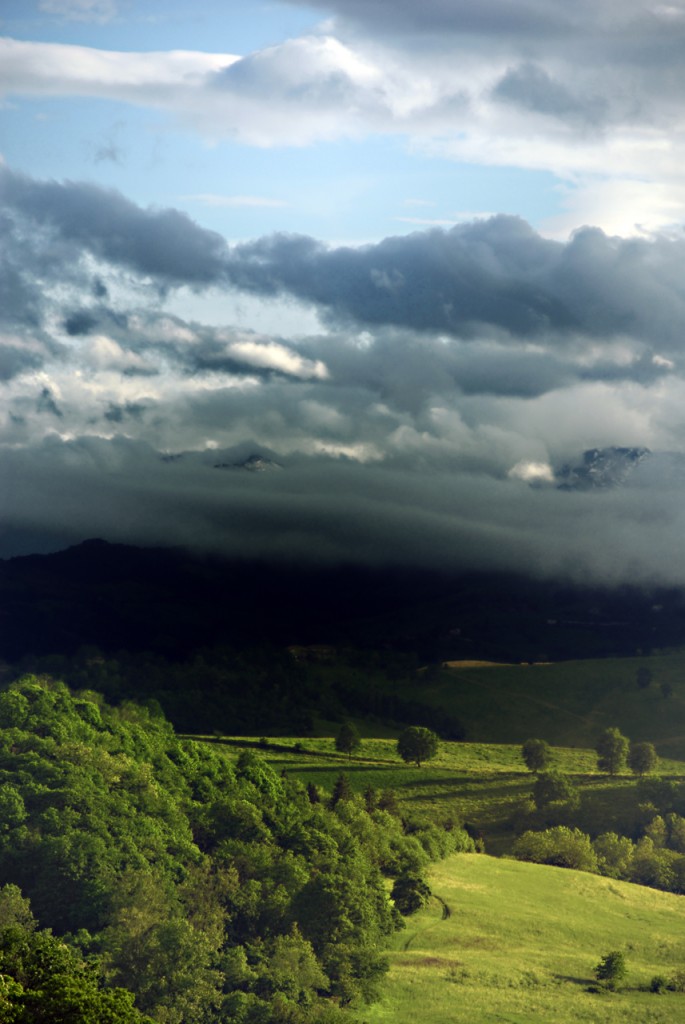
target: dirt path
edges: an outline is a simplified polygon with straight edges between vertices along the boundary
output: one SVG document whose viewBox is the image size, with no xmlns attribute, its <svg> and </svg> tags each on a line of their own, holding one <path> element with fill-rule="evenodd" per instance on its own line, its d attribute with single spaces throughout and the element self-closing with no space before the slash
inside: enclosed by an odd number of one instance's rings
<svg viewBox="0 0 685 1024">
<path fill-rule="evenodd" d="M 422 935 L 436 927 L 439 922 L 435 922 L 425 927 L 417 930 L 413 934 L 408 937 L 403 946 L 403 950 L 407 951 L 418 935 Z M 438 895 L 432 894 L 434 900 L 440 904 L 441 910 L 441 922 L 451 917 L 451 909 L 447 903 Z"/>
</svg>

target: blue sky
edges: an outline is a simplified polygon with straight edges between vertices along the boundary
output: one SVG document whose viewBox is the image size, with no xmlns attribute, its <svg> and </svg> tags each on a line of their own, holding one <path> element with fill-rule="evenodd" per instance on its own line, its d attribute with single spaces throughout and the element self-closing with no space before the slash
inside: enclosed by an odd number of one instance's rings
<svg viewBox="0 0 685 1024">
<path fill-rule="evenodd" d="M 411 133 L 388 126 L 357 125 L 352 137 L 335 129 L 336 108 L 322 111 L 323 131 L 303 144 L 294 130 L 294 143 L 279 129 L 272 141 L 267 130 L 257 146 L 234 138 L 238 132 L 205 124 L 196 132 L 191 120 L 175 118 L 172 103 L 159 110 L 143 93 L 134 103 L 120 101 L 113 86 L 107 98 L 92 98 L 86 83 L 75 94 L 65 95 L 58 80 L 7 93 L 5 106 L 0 112 L 0 135 L 4 157 L 12 166 L 38 175 L 96 181 L 123 191 L 140 203 L 172 204 L 233 239 L 279 230 L 306 232 L 331 241 L 357 243 L 408 232 L 427 224 L 449 225 L 478 214 L 500 212 L 519 214 L 538 226 L 562 210 L 563 196 L 558 177 L 546 169 L 464 162 L 417 145 Z M 322 38 L 329 30 L 324 11 L 277 2 L 249 5 L 202 3 L 198 12 L 188 3 L 55 3 L 6 3 L 0 29 L 5 37 L 28 42 L 82 47 L 78 57 L 85 62 L 88 52 L 158 53 L 179 50 L 249 57 L 292 40 Z"/>
<path fill-rule="evenodd" d="M 310 551 L 313 557 L 465 562 L 614 578 L 685 579 L 685 555 L 680 559 L 682 488 L 658 462 L 647 486 L 606 502 L 558 491 L 561 470 L 592 447 L 643 446 L 662 452 L 685 452 L 685 284 L 685 181 L 685 3 L 636 0 L 423 0 L 280 0 L 251 4 L 137 0 L 5 0 L 0 11 L 0 468 L 7 480 L 0 509 L 0 556 L 92 536 L 266 552 Z M 267 483 L 211 473 L 213 452 L 269 450 L 290 469 Z"/>
</svg>

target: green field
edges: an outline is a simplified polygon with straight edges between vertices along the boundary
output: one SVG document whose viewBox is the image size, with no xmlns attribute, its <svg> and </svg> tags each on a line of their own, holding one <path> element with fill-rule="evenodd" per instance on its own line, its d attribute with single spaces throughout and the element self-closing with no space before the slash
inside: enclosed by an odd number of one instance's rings
<svg viewBox="0 0 685 1024">
<path fill-rule="evenodd" d="M 407 929 L 396 935 L 390 956 L 391 968 L 380 1002 L 361 1011 L 367 1024 L 459 1024 L 557 1024 L 579 1021 L 601 1024 L 676 1024 L 685 1020 L 685 994 L 654 995 L 645 990 L 654 974 L 669 976 L 685 967 L 685 930 L 683 926 L 683 897 L 574 871 L 462 853 L 431 867 L 428 876 L 434 895 L 429 906 L 407 920 Z M 629 974 L 618 992 L 593 994 L 586 989 L 594 981 L 593 969 L 603 955 L 617 948 L 625 952 Z"/>
<path fill-rule="evenodd" d="M 443 669 L 434 680 L 427 680 L 420 688 L 420 699 L 457 717 L 463 724 L 467 740 L 518 744 L 533 735 L 556 745 L 592 747 L 598 734 L 608 726 L 618 726 L 630 739 L 652 741 L 661 755 L 685 759 L 685 652 L 643 658 L 620 658 L 573 661 L 535 665 L 500 665 Z M 652 681 L 648 688 L 639 689 L 636 682 L 637 669 L 643 665 L 652 672 Z M 672 693 L 665 697 L 661 686 L 672 687 Z"/>
<path fill-rule="evenodd" d="M 469 823 L 484 834 L 487 852 L 506 853 L 515 839 L 508 822 L 517 806 L 531 794 L 535 778 L 524 766 L 519 745 L 443 742 L 435 759 L 420 767 L 404 764 L 397 756 L 394 739 L 364 738 L 359 754 L 350 758 L 335 752 L 333 737 L 281 738 L 272 740 L 259 751 L 276 770 L 306 783 L 312 782 L 330 792 L 339 773 L 347 774 L 353 790 L 361 794 L 369 785 L 378 790 L 394 789 L 400 802 L 409 810 L 438 822 L 450 818 Z M 610 778 L 597 772 L 595 751 L 584 749 L 554 748 L 552 766 L 569 775 L 583 794 L 589 829 L 607 831 L 619 827 L 622 819 L 635 805 L 636 778 L 629 774 Z M 235 759 L 244 745 L 258 745 L 258 739 L 242 737 L 224 740 L 217 746 Z M 661 759 L 658 771 L 664 777 L 685 777 L 685 762 Z"/>
</svg>

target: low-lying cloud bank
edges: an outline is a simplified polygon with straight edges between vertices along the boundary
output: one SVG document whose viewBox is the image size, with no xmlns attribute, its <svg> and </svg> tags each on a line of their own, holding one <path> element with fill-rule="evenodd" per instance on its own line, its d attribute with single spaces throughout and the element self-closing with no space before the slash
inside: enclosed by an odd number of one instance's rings
<svg viewBox="0 0 685 1024">
<path fill-rule="evenodd" d="M 685 241 L 681 233 L 627 240 L 585 228 L 565 244 L 548 240 L 517 218 L 495 217 L 446 230 L 430 230 L 357 248 L 331 247 L 304 236 L 273 236 L 233 246 L 176 210 L 143 209 L 120 194 L 87 184 L 42 182 L 0 166 L 0 396 L 0 557 L 99 536 L 112 540 L 186 545 L 234 554 L 318 560 L 496 568 L 606 580 L 685 582 L 685 558 L 681 553 L 683 486 L 662 461 L 649 474 L 613 491 L 581 494 L 556 490 L 558 471 L 588 448 L 627 445 L 677 452 L 685 451 L 685 287 L 682 276 Z M 227 299 L 246 294 L 276 309 L 292 302 L 318 313 L 322 328 L 315 334 L 264 333 L 183 315 L 184 295 Z M 240 451 L 270 449 L 286 470 L 276 475 L 213 467 L 232 459 L 225 449 L 242 444 Z"/>
<path fill-rule="evenodd" d="M 119 542 L 181 546 L 233 556 L 334 564 L 409 565 L 446 569 L 510 570 L 543 577 L 556 576 L 583 582 L 682 583 L 685 579 L 685 554 L 681 542 L 685 521 L 685 486 L 634 487 L 597 494 L 531 488 L 527 483 L 449 469 L 426 472 L 391 463 L 365 465 L 320 457 L 290 457 L 281 471 L 254 472 L 225 464 L 243 461 L 245 449 L 162 459 L 157 452 L 140 442 L 85 437 L 71 443 L 49 439 L 29 450 L 0 450 L 0 472 L 12 495 L 4 501 L 0 552 L 7 557 L 43 536 L 46 551 L 95 535 Z"/>
</svg>

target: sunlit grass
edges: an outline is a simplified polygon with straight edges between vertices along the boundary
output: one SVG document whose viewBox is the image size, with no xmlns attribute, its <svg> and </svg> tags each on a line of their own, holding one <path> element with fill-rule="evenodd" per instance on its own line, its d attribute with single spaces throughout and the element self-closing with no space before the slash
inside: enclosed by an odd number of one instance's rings
<svg viewBox="0 0 685 1024">
<path fill-rule="evenodd" d="M 256 747 L 275 769 L 305 783 L 313 783 L 330 792 L 339 774 L 346 773 L 354 792 L 362 793 L 369 786 L 379 791 L 394 789 L 400 804 L 409 811 L 439 821 L 448 817 L 467 822 L 484 834 L 488 853 L 507 853 L 515 837 L 509 823 L 517 807 L 532 794 L 535 777 L 525 767 L 518 745 L 442 742 L 436 758 L 420 767 L 404 764 L 397 755 L 395 740 L 386 738 L 364 739 L 359 751 L 351 757 L 336 752 L 333 737 L 280 738 L 268 740 L 260 746 L 260 737 L 223 738 L 217 746 L 234 759 L 245 746 Z M 601 832 L 617 827 L 635 806 L 635 777 L 629 774 L 610 778 L 596 771 L 596 754 L 590 749 L 554 748 L 552 766 L 570 776 L 580 789 L 593 820 L 601 823 Z M 685 777 L 685 763 L 662 759 L 658 772 L 665 776 Z"/>
<path fill-rule="evenodd" d="M 581 1021 L 609 1024 L 675 1024 L 685 1019 L 685 995 L 669 993 L 660 997 L 644 991 L 655 974 L 670 976 L 685 963 L 682 897 L 573 871 L 475 855 L 455 855 L 429 869 L 429 880 L 436 898 L 425 910 L 407 920 L 407 928 L 395 937 L 391 958 L 391 968 L 381 1002 L 362 1011 L 368 1023 L 417 1024 L 504 1022 L 547 1024 Z M 591 994 L 587 990 L 600 957 L 613 949 L 622 949 L 628 962 L 628 974 L 623 989 L 613 994 Z"/>
</svg>

